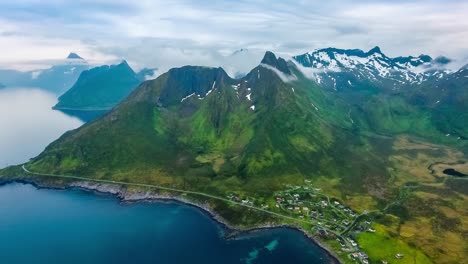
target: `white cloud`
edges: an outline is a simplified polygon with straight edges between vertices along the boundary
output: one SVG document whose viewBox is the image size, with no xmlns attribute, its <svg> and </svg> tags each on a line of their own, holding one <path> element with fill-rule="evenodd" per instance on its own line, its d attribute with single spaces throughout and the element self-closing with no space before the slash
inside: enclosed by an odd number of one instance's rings
<svg viewBox="0 0 468 264">
<path fill-rule="evenodd" d="M 315 48 L 332 47 L 369 49 L 377 44 L 390 56 L 395 56 L 426 53 L 432 56 L 443 55 L 457 59 L 462 64 L 468 61 L 468 22 L 464 17 L 468 12 L 468 3 L 456 0 L 440 2 L 434 1 L 370 1 L 366 0 L 348 1 L 331 0 L 326 2 L 246 0 L 234 1 L 205 1 L 185 0 L 163 1 L 146 0 L 140 1 L 112 1 L 108 0 L 88 1 L 23 1 L 12 3 L 0 3 L 0 47 L 6 55 L 0 58 L 0 64 L 25 64 L 28 60 L 59 59 L 72 49 L 87 59 L 93 59 L 96 63 L 114 61 L 127 58 L 134 67 L 157 67 L 162 69 L 189 64 L 213 66 L 224 65 L 224 55 L 241 48 L 262 53 L 267 50 L 290 55 L 296 55 Z M 250 66 L 258 56 L 245 58 Z"/>
</svg>

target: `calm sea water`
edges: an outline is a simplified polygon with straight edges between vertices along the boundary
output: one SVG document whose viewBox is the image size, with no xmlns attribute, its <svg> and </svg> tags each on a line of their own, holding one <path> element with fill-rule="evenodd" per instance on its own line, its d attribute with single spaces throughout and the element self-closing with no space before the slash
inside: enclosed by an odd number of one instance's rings
<svg viewBox="0 0 468 264">
<path fill-rule="evenodd" d="M 58 111 L 51 110 L 57 102 L 56 96 L 52 94 L 39 89 L 27 88 L 7 88 L 5 89 L 0 89 L 0 168 L 25 162 L 41 153 L 47 145 L 62 135 L 66 131 L 77 128 L 84 123 L 77 118 L 74 118 Z"/>
<path fill-rule="evenodd" d="M 169 202 L 121 204 L 114 196 L 99 195 L 79 190 L 54 190 L 38 189 L 30 185 L 16 183 L 0 186 L 0 263 L 81 263 L 161 263 L 321 263 L 329 263 L 331 260 L 324 251 L 307 239 L 298 231 L 282 228 L 257 232 L 226 240 L 224 236 L 225 232 L 223 228 L 198 208 L 174 202 Z"/>
</svg>

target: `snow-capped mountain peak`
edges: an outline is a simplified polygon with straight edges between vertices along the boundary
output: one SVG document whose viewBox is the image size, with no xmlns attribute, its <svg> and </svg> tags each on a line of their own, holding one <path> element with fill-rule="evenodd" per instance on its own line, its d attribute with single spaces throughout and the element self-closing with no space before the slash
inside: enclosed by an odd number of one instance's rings
<svg viewBox="0 0 468 264">
<path fill-rule="evenodd" d="M 394 82 L 394 86 L 409 83 L 419 83 L 429 78 L 434 78 L 434 76 L 441 78 L 445 75 L 445 71 L 441 70 L 434 70 L 433 64 L 437 64 L 430 56 L 426 55 L 390 58 L 384 54 L 378 46 L 377 46 L 366 52 L 359 49 L 346 49 L 328 48 L 315 50 L 292 58 L 304 67 L 317 69 L 315 76 L 317 82 L 329 81 L 336 90 L 338 79 L 347 79 L 342 81 L 349 86 L 357 80 L 369 80 L 375 82 Z"/>
</svg>

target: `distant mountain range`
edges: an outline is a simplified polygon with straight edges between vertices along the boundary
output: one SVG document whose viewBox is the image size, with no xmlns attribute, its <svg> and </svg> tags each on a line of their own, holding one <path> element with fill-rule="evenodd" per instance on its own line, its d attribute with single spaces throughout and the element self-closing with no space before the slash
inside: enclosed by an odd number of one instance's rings
<svg viewBox="0 0 468 264">
<path fill-rule="evenodd" d="M 385 86 L 390 89 L 396 89 L 404 85 L 419 84 L 427 80 L 441 79 L 451 72 L 443 67 L 451 61 L 444 56 L 434 59 L 427 55 L 421 55 L 417 57 L 412 56 L 391 58 L 382 53 L 379 47 L 375 47 L 367 52 L 357 49 L 352 49 L 348 50 L 332 48 L 320 49 L 300 55 L 294 56 L 294 60 L 304 67 L 314 69 L 310 74 L 320 85 L 335 89 L 352 89 L 364 85 L 376 85 Z"/>
<path fill-rule="evenodd" d="M 7 87 L 37 87 L 53 93 L 57 95 L 61 94 L 71 87 L 75 83 L 82 71 L 89 69 L 89 64 L 76 53 L 70 53 L 64 61 L 65 62 L 55 65 L 48 69 L 23 72 L 14 70 L 0 70 L 0 82 L 4 84 Z"/>
</svg>

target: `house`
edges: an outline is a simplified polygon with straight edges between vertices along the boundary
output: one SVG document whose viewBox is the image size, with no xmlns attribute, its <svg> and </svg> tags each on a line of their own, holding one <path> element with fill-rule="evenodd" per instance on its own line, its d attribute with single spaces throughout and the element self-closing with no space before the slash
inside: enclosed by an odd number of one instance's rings
<svg viewBox="0 0 468 264">
<path fill-rule="evenodd" d="M 356 247 L 357 245 L 357 243 L 352 239 L 348 238 L 349 241 L 353 247 Z M 357 252 L 356 254 L 358 254 Z"/>
<path fill-rule="evenodd" d="M 395 256 L 395 258 L 400 259 L 404 257 L 404 255 L 399 253 L 398 252 Z"/>
<path fill-rule="evenodd" d="M 310 211 L 309 210 L 309 208 L 307 207 L 302 207 L 302 210 L 306 212 Z"/>
</svg>

